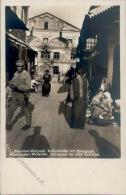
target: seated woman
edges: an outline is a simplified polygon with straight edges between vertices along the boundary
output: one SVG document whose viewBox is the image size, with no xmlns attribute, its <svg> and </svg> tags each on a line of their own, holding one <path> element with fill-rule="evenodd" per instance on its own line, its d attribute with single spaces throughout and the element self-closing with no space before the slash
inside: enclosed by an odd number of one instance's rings
<svg viewBox="0 0 126 195">
<path fill-rule="evenodd" d="M 89 123 L 95 123 L 103 125 L 106 125 L 112 123 L 113 119 L 112 112 L 112 102 L 111 95 L 108 90 L 108 86 L 105 82 L 104 83 L 105 79 L 102 83 L 98 93 L 93 97 L 91 104 L 91 110 L 92 114 L 90 118 L 89 119 Z"/>
</svg>

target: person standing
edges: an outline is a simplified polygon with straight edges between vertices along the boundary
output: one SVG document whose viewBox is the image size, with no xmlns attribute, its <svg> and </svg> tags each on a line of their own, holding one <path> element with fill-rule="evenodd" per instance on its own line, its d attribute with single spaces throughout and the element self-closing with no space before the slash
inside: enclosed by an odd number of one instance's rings
<svg viewBox="0 0 126 195">
<path fill-rule="evenodd" d="M 66 73 L 65 77 L 67 78 L 65 82 L 67 85 L 68 83 L 69 88 L 68 86 L 68 91 L 67 96 L 65 100 L 65 104 L 68 104 L 66 103 L 71 102 L 70 91 L 72 80 L 76 77 L 76 73 L 75 69 L 71 66 L 67 73 Z"/>
<path fill-rule="evenodd" d="M 51 90 L 51 84 L 50 83 L 51 79 L 51 75 L 49 74 L 49 70 L 46 70 L 46 71 L 43 77 L 44 82 L 42 86 L 42 95 L 44 96 L 48 96 Z"/>
<path fill-rule="evenodd" d="M 24 65 L 25 65 L 23 60 L 17 60 L 16 63 L 17 70 L 14 75 L 12 79 L 9 83 L 9 85 L 12 90 L 12 100 L 10 105 L 8 114 L 7 119 L 7 128 L 10 128 L 11 124 L 11 121 L 14 113 L 17 108 L 20 107 L 24 114 L 26 119 L 26 124 L 23 128 L 23 130 L 27 130 L 31 125 L 31 115 L 29 107 L 29 95 L 31 84 L 31 78 L 29 73 L 24 69 Z"/>
<path fill-rule="evenodd" d="M 87 106 L 87 99 L 88 83 L 86 76 L 86 73 L 82 70 L 84 69 L 80 68 L 76 70 L 77 74 L 75 78 L 72 81 L 70 92 L 70 96 L 72 100 L 71 118 L 71 127 L 74 128 L 79 128 L 84 129 L 85 127 L 86 108 Z"/>
</svg>

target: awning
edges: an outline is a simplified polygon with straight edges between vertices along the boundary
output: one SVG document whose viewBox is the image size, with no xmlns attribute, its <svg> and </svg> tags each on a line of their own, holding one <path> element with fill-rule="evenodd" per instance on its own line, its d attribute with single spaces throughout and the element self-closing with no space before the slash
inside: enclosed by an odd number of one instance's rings
<svg viewBox="0 0 126 195">
<path fill-rule="evenodd" d="M 101 14 L 105 14 L 103 13 L 110 10 L 108 9 L 110 9 L 114 6 L 91 6 L 91 7 L 88 14 L 90 18 L 94 17 Z"/>
<path fill-rule="evenodd" d="M 94 10 L 91 10 L 90 14 L 88 14 L 89 18 L 88 23 L 88 31 L 90 36 L 101 33 L 102 32 L 106 33 L 105 32 L 105 30 L 108 30 L 108 27 L 113 25 L 114 23 L 113 31 L 115 27 L 116 28 L 120 29 L 119 28 L 120 13 L 120 9 L 119 6 L 104 6 L 102 7 L 100 6 Z"/>
<path fill-rule="evenodd" d="M 37 51 L 36 51 L 32 48 L 26 43 L 18 38 L 11 34 L 8 34 L 7 32 L 6 36 L 6 40 L 10 41 L 10 43 L 13 43 L 15 45 L 19 44 L 20 45 L 26 48 L 27 48 L 27 50 L 33 53 L 37 54 Z"/>
<path fill-rule="evenodd" d="M 20 45 L 25 47 L 29 47 L 28 44 L 27 44 L 23 41 L 11 34 L 7 34 L 7 37 L 8 39 L 16 44 L 20 44 Z"/>
<path fill-rule="evenodd" d="M 112 26 L 112 24 L 115 24 L 114 21 L 120 21 L 119 20 L 119 13 L 120 11 L 119 6 L 109 6 L 104 7 L 100 6 L 97 6 L 97 8 L 93 10 L 93 6 L 92 8 L 88 14 L 85 17 L 82 27 L 79 39 L 78 49 L 85 48 L 86 40 L 86 39 L 92 37 L 96 37 L 94 36 L 100 33 L 103 32 L 105 33 L 106 30 L 110 30 L 107 28 L 110 26 Z M 115 25 L 113 29 L 114 31 L 115 27 L 117 29 L 119 29 L 119 22 L 118 23 L 116 22 L 116 27 Z"/>
<path fill-rule="evenodd" d="M 6 30 L 11 29 L 15 29 L 28 30 L 28 29 L 23 22 L 23 21 L 20 20 L 14 12 L 13 12 L 9 6 L 6 6 L 5 11 L 6 25 Z"/>
</svg>

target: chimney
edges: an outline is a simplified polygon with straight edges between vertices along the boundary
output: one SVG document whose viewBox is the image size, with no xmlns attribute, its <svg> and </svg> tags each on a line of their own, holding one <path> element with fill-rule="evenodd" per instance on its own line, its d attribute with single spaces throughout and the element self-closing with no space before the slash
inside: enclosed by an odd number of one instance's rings
<svg viewBox="0 0 126 195">
<path fill-rule="evenodd" d="M 62 30 L 61 28 L 59 35 L 60 38 L 62 38 Z"/>
<path fill-rule="evenodd" d="M 32 29 L 30 31 L 30 36 L 33 36 L 33 26 Z"/>
</svg>

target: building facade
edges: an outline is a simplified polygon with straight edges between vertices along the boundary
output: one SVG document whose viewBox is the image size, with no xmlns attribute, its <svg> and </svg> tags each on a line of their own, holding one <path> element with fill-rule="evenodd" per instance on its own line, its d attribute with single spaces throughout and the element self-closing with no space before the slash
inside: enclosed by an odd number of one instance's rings
<svg viewBox="0 0 126 195">
<path fill-rule="evenodd" d="M 80 58 L 81 63 L 85 65 L 84 66 L 88 73 L 89 80 L 94 79 L 94 83 L 98 78 L 100 82 L 104 78 L 102 77 L 107 77 L 109 81 L 111 87 L 111 91 L 113 99 L 121 98 L 120 97 L 120 10 L 119 6 L 92 6 L 89 11 L 84 20 L 83 25 L 81 31 L 78 47 L 78 54 Z"/>
<path fill-rule="evenodd" d="M 50 70 L 52 74 L 58 74 L 58 72 L 62 73 L 64 74 L 75 61 L 72 56 L 72 52 L 77 46 L 78 42 L 78 38 L 80 34 L 80 30 L 76 27 L 61 19 L 49 13 L 44 13 L 33 17 L 29 19 L 29 29 L 31 29 L 30 34 L 28 37 L 28 43 L 30 47 L 37 51 L 38 55 L 36 59 L 37 67 L 38 74 L 42 74 L 46 69 Z"/>
</svg>

